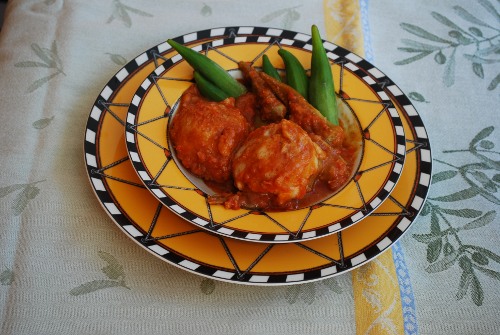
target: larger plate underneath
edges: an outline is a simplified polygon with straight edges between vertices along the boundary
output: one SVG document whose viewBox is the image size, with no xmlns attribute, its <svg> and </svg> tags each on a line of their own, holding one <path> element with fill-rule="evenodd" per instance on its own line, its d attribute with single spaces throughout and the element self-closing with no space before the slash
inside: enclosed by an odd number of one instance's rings
<svg viewBox="0 0 500 335">
<path fill-rule="evenodd" d="M 399 181 L 392 193 L 369 217 L 344 230 L 322 238 L 307 241 L 283 244 L 269 243 L 256 243 L 220 236 L 195 226 L 175 214 L 149 192 L 138 177 L 128 157 L 123 130 L 129 106 L 137 89 L 148 75 L 172 54 L 161 44 L 144 52 L 125 66 L 109 81 L 92 106 L 85 131 L 84 145 L 86 170 L 93 190 L 106 212 L 122 231 L 145 250 L 167 262 L 190 272 L 214 279 L 243 284 L 260 285 L 282 285 L 307 282 L 335 276 L 368 262 L 386 250 L 407 231 L 420 211 L 427 196 L 431 172 L 431 151 L 424 125 L 418 114 L 405 97 L 398 94 L 398 88 L 380 72 L 379 78 L 396 93 L 390 95 L 392 108 L 399 109 L 406 136 L 406 162 Z M 238 27 L 205 30 L 177 38 L 200 40 L 212 38 L 217 33 L 219 37 L 238 36 Z"/>
</svg>

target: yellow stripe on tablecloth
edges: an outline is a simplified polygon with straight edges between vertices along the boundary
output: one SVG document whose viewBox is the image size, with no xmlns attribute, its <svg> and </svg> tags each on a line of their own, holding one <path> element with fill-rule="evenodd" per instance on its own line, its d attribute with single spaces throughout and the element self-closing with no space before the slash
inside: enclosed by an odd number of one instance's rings
<svg viewBox="0 0 500 335">
<path fill-rule="evenodd" d="M 404 324 L 399 286 L 391 249 L 370 262 L 353 271 L 352 276 L 355 309 L 356 329 L 356 334 L 404 334 Z"/>
<path fill-rule="evenodd" d="M 325 39 L 333 42 L 359 55 L 364 55 L 364 44 L 360 13 L 360 6 L 358 1 L 348 0 L 324 0 L 323 4 L 325 19 L 326 38 Z"/>
<path fill-rule="evenodd" d="M 352 271 L 352 281 L 354 297 L 356 328 L 356 334 L 404 334 L 404 324 L 399 286 L 394 261 L 392 255 L 392 250 L 388 250 L 374 260 Z M 359 2 L 350 0 L 324 0 L 323 4 L 325 17 L 326 39 L 335 43 L 359 55 L 364 56 L 364 43 Z"/>
</svg>

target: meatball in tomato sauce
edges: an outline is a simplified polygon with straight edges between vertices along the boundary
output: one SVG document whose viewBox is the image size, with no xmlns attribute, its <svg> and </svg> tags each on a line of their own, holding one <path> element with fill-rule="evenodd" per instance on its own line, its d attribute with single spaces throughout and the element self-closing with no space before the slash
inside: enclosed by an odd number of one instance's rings
<svg viewBox="0 0 500 335">
<path fill-rule="evenodd" d="M 291 200 L 302 198 L 311 188 L 321 168 L 321 161 L 325 155 L 321 148 L 313 142 L 306 132 L 298 125 L 285 119 L 279 122 L 260 127 L 250 133 L 245 141 L 237 151 L 234 157 L 232 167 L 235 186 L 243 193 L 249 193 L 268 194 L 274 197 L 279 206 Z"/>
<path fill-rule="evenodd" d="M 205 180 L 221 183 L 225 183 L 231 180 L 231 163 L 234 153 L 249 133 L 250 127 L 248 120 L 244 117 L 236 106 L 234 98 L 229 98 L 221 102 L 212 102 L 201 96 L 196 86 L 193 85 L 183 94 L 177 111 L 172 121 L 170 132 L 171 139 L 178 158 L 189 171 Z"/>
</svg>

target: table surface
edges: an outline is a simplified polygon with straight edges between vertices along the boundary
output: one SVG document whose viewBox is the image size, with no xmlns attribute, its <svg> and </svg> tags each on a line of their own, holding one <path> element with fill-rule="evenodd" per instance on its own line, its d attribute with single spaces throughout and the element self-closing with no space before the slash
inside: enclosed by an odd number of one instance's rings
<svg viewBox="0 0 500 335">
<path fill-rule="evenodd" d="M 396 1 L 302 0 L 249 1 L 229 0 L 186 1 L 76 0 L 9 0 L 0 37 L 0 283 L 0 334 L 425 334 L 498 334 L 500 323 L 500 219 L 500 152 L 498 107 L 500 100 L 500 3 L 495 0 Z M 409 98 L 423 120 L 432 146 L 433 171 L 432 185 L 424 208 L 409 230 L 399 241 L 376 259 L 352 271 L 320 281 L 288 286 L 260 287 L 233 284 L 199 276 L 175 267 L 148 253 L 127 237 L 104 211 L 91 188 L 86 175 L 82 147 L 85 126 L 94 101 L 110 78 L 128 61 L 166 39 L 209 28 L 231 26 L 267 26 L 309 34 L 311 25 L 317 24 L 323 37 L 366 58 L 392 79 Z"/>
</svg>

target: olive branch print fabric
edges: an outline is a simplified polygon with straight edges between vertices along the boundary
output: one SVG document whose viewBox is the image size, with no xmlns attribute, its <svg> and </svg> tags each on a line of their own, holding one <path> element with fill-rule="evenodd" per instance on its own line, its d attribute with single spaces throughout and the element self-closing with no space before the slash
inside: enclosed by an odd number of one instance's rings
<svg viewBox="0 0 500 335">
<path fill-rule="evenodd" d="M 42 118 L 32 123 L 32 126 L 36 129 L 41 129 L 45 128 L 51 124 L 55 117 L 56 116 L 52 116 L 50 117 Z"/>
<path fill-rule="evenodd" d="M 424 269 L 430 274 L 445 271 L 452 267 L 457 266 L 461 269 L 460 281 L 455 294 L 456 299 L 460 300 L 468 295 L 477 306 L 482 306 L 485 295 L 481 279 L 485 276 L 500 282 L 500 255 L 493 251 L 480 245 L 467 243 L 467 236 L 476 232 L 480 234 L 482 228 L 497 222 L 497 211 L 493 206 L 487 211 L 467 207 L 469 199 L 480 197 L 494 205 L 500 205 L 500 200 L 496 195 L 500 186 L 500 162 L 497 157 L 500 153 L 494 150 L 499 143 L 493 143 L 494 127 L 487 127 L 479 132 L 471 141 L 467 149 L 444 150 L 448 160 L 434 159 L 448 169 L 435 174 L 433 178 L 433 185 L 438 185 L 442 183 L 457 183 L 464 186 L 459 191 L 429 198 L 421 214 L 429 220 L 429 232 L 424 234 L 413 234 L 412 237 L 417 241 L 427 245 L 427 260 L 430 264 Z M 453 154 L 468 154 L 474 157 L 474 161 L 458 166 L 452 163 Z"/>
<path fill-rule="evenodd" d="M 424 270 L 431 275 L 448 271 L 453 268 L 459 269 L 459 277 L 456 281 L 454 298 L 461 301 L 467 296 L 476 306 L 481 306 L 488 297 L 484 292 L 483 281 L 493 279 L 497 286 L 500 279 L 500 257 L 498 251 L 485 247 L 480 243 L 471 243 L 467 241 L 471 234 L 484 234 L 484 228 L 498 222 L 497 213 L 500 200 L 498 193 L 500 178 L 499 172 L 500 164 L 498 146 L 498 136 L 493 125 L 489 125 L 470 137 L 469 147 L 443 150 L 436 155 L 434 161 L 438 163 L 443 170 L 434 174 L 432 184 L 439 195 L 431 194 L 421 214 L 422 220 L 428 222 L 428 232 L 412 234 L 413 239 L 426 245 L 426 259 L 428 263 Z M 430 11 L 430 17 L 440 25 L 440 30 L 431 30 L 417 24 L 402 22 L 399 27 L 410 37 L 401 39 L 402 46 L 397 49 L 411 56 L 394 62 L 395 65 L 407 66 L 427 57 L 432 57 L 436 67 L 442 67 L 442 84 L 453 89 L 459 85 L 455 79 L 458 70 L 461 74 L 468 70 L 470 75 L 488 82 L 482 88 L 493 92 L 497 87 L 500 73 L 498 71 L 500 40 L 500 25 L 499 4 L 486 0 L 476 0 L 473 13 L 472 4 L 453 4 L 446 15 L 436 11 Z M 420 92 L 410 92 L 409 97 L 418 103 L 426 103 L 432 105 Z M 454 190 L 448 193 L 438 192 L 441 188 Z M 484 121 L 479 117 L 478 122 Z M 484 201 L 478 202 L 478 198 Z"/>
<path fill-rule="evenodd" d="M 56 41 L 53 41 L 50 48 L 42 47 L 36 43 L 31 43 L 31 49 L 35 55 L 37 59 L 35 60 L 22 61 L 14 64 L 16 67 L 27 68 L 42 68 L 54 70 L 51 74 L 47 75 L 36 80 L 27 87 L 26 92 L 30 93 L 35 91 L 50 80 L 54 78 L 60 74 L 66 76 L 63 69 L 63 65 L 58 53 Z"/>
<path fill-rule="evenodd" d="M 432 57 L 437 65 L 443 68 L 443 83 L 449 87 L 455 84 L 455 74 L 457 66 L 467 66 L 475 76 L 485 80 L 487 84 L 487 90 L 495 90 L 500 82 L 500 73 L 498 65 L 500 58 L 499 54 L 500 46 L 500 5 L 486 0 L 469 1 L 468 6 L 455 5 L 448 16 L 435 11 L 431 11 L 432 18 L 444 26 L 447 31 L 446 35 L 432 32 L 416 24 L 404 22 L 400 24 L 401 28 L 411 34 L 410 38 L 400 40 L 403 46 L 397 49 L 406 53 L 410 56 L 396 62 L 395 65 L 405 65 L 427 57 Z M 482 13 L 484 17 L 493 20 L 485 20 L 472 14 L 467 8 L 473 5 L 482 7 Z"/>
<path fill-rule="evenodd" d="M 1 273 L 0 271 L 0 284 L 3 285 L 11 285 L 15 278 L 15 276 L 14 272 L 10 269 L 6 267 Z"/>
<path fill-rule="evenodd" d="M 414 288 L 416 313 L 412 315 L 418 328 L 405 329 L 405 334 L 422 333 L 495 333 L 498 325 L 495 315 L 498 311 L 498 291 L 500 267 L 499 260 L 500 250 L 497 242 L 499 234 L 499 189 L 498 112 L 498 48 L 500 41 L 500 2 L 491 0 L 465 1 L 450 0 L 431 7 L 420 2 L 407 3 L 408 12 L 418 13 L 418 20 L 413 16 L 400 17 L 398 9 L 391 15 L 394 38 L 390 45 L 380 43 L 387 40 L 379 37 L 389 32 L 378 18 L 371 17 L 370 28 L 375 39 L 373 52 L 376 64 L 390 73 L 398 73 L 395 80 L 405 90 L 415 107 L 423 117 L 431 140 L 434 171 L 429 196 L 413 230 L 403 238 L 402 244 L 407 258 L 408 280 Z M 379 7 L 369 3 L 372 8 L 392 7 L 390 1 L 383 1 Z M 430 311 L 429 306 L 435 311 L 441 309 L 453 313 L 445 316 Z M 447 330 L 438 330 L 432 325 L 435 320 Z M 458 316 L 461 312 L 469 315 L 466 321 Z"/>
<path fill-rule="evenodd" d="M 260 19 L 260 23 L 261 22 L 266 25 L 276 25 L 284 28 L 285 29 L 292 29 L 295 21 L 300 20 L 301 16 L 299 9 L 300 9 L 300 6 L 295 6 L 291 7 L 279 9 L 267 14 Z"/>
<path fill-rule="evenodd" d="M 294 304 L 301 301 L 308 305 L 310 305 L 317 301 L 321 294 L 331 294 L 329 293 L 341 294 L 345 292 L 341 284 L 339 279 L 335 278 L 330 278 L 319 282 L 307 283 L 308 284 L 290 286 L 290 287 L 286 289 L 285 297 L 286 301 L 290 304 Z M 346 278 L 341 279 L 345 280 Z"/>
<path fill-rule="evenodd" d="M 46 181 L 44 180 L 34 182 L 25 184 L 14 184 L 6 186 L 0 187 L 0 198 L 7 198 L 11 195 L 10 204 L 10 208 L 12 215 L 19 216 L 29 204 L 29 203 L 39 195 L 40 191 L 40 187 L 36 185 Z"/>
<path fill-rule="evenodd" d="M 98 255 L 107 265 L 101 268 L 101 272 L 105 275 L 106 279 L 97 279 L 90 281 L 84 283 L 74 288 L 70 292 L 70 294 L 76 296 L 91 293 L 102 289 L 118 287 L 122 287 L 127 289 L 131 289 L 126 285 L 126 278 L 125 273 L 123 267 L 116 258 L 112 255 L 108 253 L 103 251 L 99 251 Z"/>
<path fill-rule="evenodd" d="M 132 23 L 133 23 L 131 14 L 140 16 L 145 17 L 153 17 L 153 15 L 137 8 L 126 5 L 119 0 L 113 0 L 113 11 L 106 23 L 110 23 L 116 20 L 121 22 L 124 26 L 128 28 L 132 27 Z"/>
</svg>

